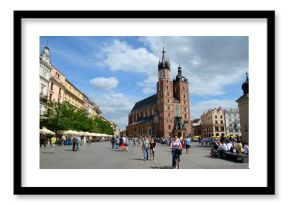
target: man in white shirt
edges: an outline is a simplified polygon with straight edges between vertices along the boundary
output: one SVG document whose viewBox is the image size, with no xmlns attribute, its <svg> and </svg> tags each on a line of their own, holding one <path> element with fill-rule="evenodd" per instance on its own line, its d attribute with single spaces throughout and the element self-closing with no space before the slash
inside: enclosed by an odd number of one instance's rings
<svg viewBox="0 0 290 205">
<path fill-rule="evenodd" d="M 218 151 L 220 157 L 223 157 L 225 152 L 227 151 L 227 146 L 224 141 L 221 141 L 221 143 L 217 151 Z"/>
<path fill-rule="evenodd" d="M 227 141 L 226 147 L 227 145 L 227 151 L 230 152 L 232 146 L 232 142 L 230 141 L 231 140 Z"/>
</svg>

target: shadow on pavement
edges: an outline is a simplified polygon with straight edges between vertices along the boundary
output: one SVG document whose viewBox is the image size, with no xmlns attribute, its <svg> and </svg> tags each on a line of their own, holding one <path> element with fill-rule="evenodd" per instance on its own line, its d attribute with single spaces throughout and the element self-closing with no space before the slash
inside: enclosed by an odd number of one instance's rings
<svg viewBox="0 0 290 205">
<path fill-rule="evenodd" d="M 144 161 L 144 159 L 142 158 L 134 158 L 131 160 L 135 160 Z"/>
<path fill-rule="evenodd" d="M 174 169 L 170 166 L 163 166 L 159 167 L 151 167 L 149 168 L 156 169 Z"/>
<path fill-rule="evenodd" d="M 44 151 L 40 153 L 44 153 L 48 154 L 55 153 L 52 151 Z"/>
</svg>

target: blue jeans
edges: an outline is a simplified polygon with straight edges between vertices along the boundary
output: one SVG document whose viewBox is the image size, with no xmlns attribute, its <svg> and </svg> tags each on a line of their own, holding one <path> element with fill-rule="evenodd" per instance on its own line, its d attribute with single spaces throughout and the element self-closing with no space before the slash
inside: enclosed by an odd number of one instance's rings
<svg viewBox="0 0 290 205">
<path fill-rule="evenodd" d="M 179 155 L 180 158 L 180 153 L 178 154 L 177 151 L 177 149 L 172 149 L 172 167 L 175 167 L 176 165 L 176 161 L 178 157 L 178 155 Z"/>
<path fill-rule="evenodd" d="M 144 160 L 148 160 L 148 147 L 147 149 L 145 148 L 144 147 L 143 152 Z"/>
<path fill-rule="evenodd" d="M 172 167 L 175 167 L 176 166 L 176 162 L 177 154 L 175 149 L 172 149 Z"/>
</svg>

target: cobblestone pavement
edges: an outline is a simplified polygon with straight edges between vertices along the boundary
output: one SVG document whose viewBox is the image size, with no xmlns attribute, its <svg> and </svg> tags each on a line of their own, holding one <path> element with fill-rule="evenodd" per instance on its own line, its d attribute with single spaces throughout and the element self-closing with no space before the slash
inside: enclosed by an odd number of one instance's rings
<svg viewBox="0 0 290 205">
<path fill-rule="evenodd" d="M 134 146 L 130 145 L 128 152 L 122 152 L 113 150 L 109 142 L 100 142 L 98 143 L 83 144 L 80 149 L 80 151 L 72 151 L 71 146 L 57 145 L 53 150 L 49 147 L 40 149 L 40 168 L 43 169 L 164 169 L 171 168 L 171 151 L 168 147 L 158 144 L 157 143 L 155 160 L 143 161 L 143 153 L 140 146 Z M 211 158 L 209 154 L 210 153 L 210 149 L 206 147 L 201 147 L 198 143 L 194 142 L 190 151 L 190 154 L 186 155 L 184 150 L 181 156 L 180 169 L 247 169 L 250 165 L 247 163 L 239 163 L 221 159 Z"/>
</svg>

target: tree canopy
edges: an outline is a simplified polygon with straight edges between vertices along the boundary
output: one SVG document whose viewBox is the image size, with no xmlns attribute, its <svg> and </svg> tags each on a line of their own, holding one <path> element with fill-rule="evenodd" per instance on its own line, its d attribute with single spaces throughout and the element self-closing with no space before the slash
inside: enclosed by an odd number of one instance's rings
<svg viewBox="0 0 290 205">
<path fill-rule="evenodd" d="M 74 106 L 66 102 L 60 103 L 48 102 L 46 108 L 46 112 L 43 119 L 41 121 L 41 127 L 44 126 L 53 131 L 56 132 L 60 130 L 72 130 L 90 132 L 110 134 L 111 136 L 113 133 L 113 129 L 110 125 L 110 123 L 101 118 L 96 117 L 94 118 L 89 116 L 86 110 L 77 108 Z"/>
</svg>

